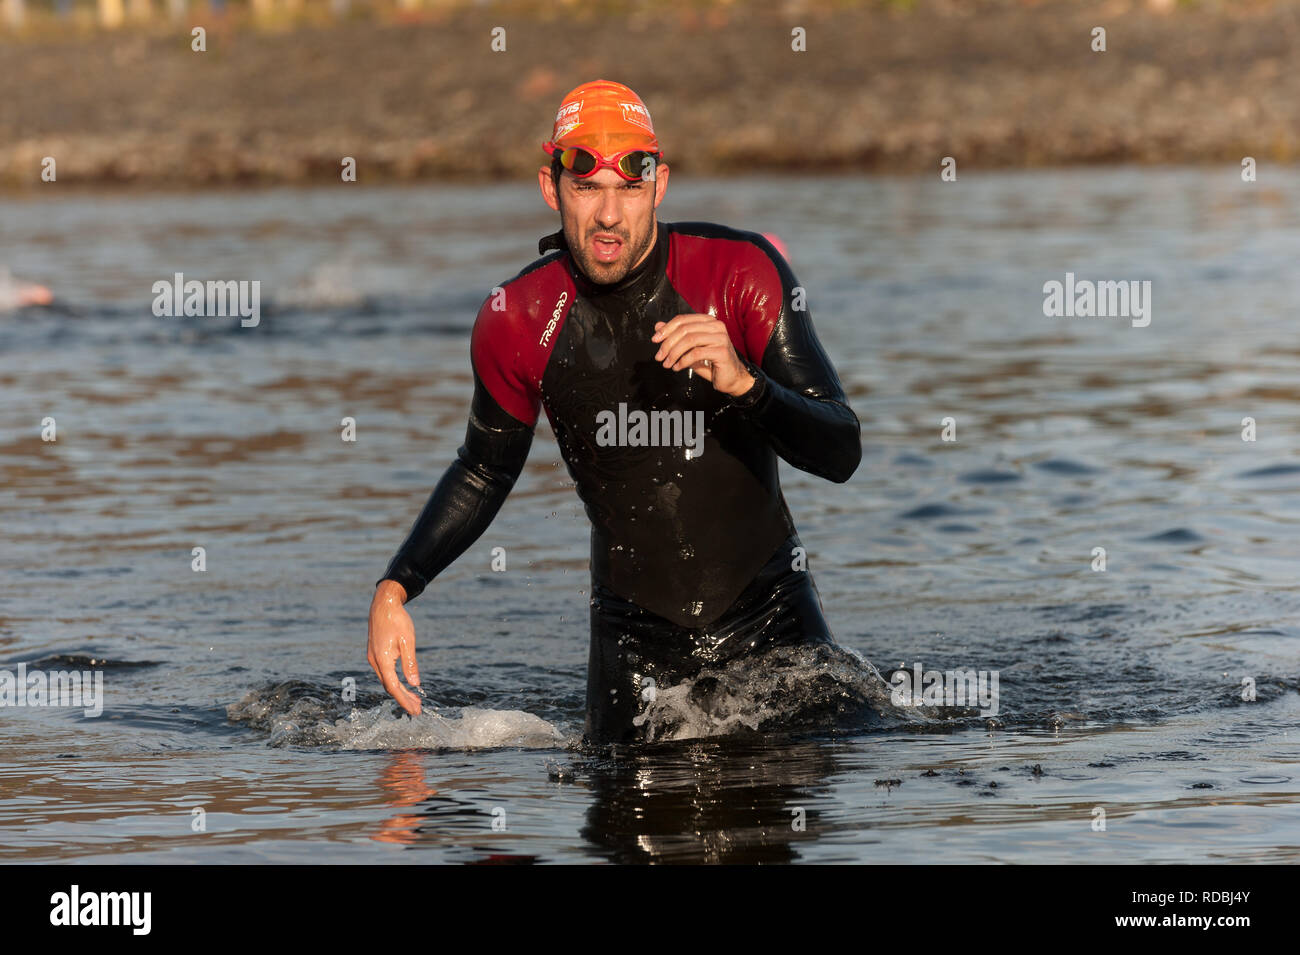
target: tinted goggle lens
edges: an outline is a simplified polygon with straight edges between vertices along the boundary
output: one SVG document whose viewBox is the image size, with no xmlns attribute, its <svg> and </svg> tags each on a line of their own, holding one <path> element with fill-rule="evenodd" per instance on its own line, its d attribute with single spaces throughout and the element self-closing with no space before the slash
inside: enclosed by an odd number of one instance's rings
<svg viewBox="0 0 1300 955">
<path fill-rule="evenodd" d="M 586 175 L 590 173 L 596 168 L 597 162 L 596 157 L 586 150 L 575 147 L 571 147 L 562 151 L 559 156 L 560 162 L 563 167 L 577 175 Z"/>
</svg>

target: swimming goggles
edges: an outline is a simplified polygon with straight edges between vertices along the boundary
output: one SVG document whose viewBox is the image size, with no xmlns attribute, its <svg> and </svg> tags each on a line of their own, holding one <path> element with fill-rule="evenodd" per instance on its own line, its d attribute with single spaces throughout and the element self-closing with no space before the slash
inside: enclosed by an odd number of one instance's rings
<svg viewBox="0 0 1300 955">
<path fill-rule="evenodd" d="M 662 153 L 640 149 L 634 149 L 621 152 L 607 158 L 586 147 L 576 146 L 561 148 L 550 141 L 542 145 L 548 155 L 558 159 L 562 167 L 578 178 L 588 178 L 602 168 L 612 168 L 623 178 L 629 181 L 651 181 L 656 164 L 662 160 Z"/>
</svg>

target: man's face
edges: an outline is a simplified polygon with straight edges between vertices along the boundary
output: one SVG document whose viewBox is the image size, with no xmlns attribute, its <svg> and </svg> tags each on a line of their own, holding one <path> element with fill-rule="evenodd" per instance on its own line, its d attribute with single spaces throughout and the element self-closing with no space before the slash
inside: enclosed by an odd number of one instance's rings
<svg viewBox="0 0 1300 955">
<path fill-rule="evenodd" d="M 595 284 L 617 283 L 645 259 L 654 243 L 656 231 L 655 210 L 667 189 L 668 165 L 659 164 L 654 180 L 628 182 L 612 169 L 606 168 L 587 178 L 578 178 L 563 170 L 557 188 L 547 165 L 539 171 L 539 183 L 547 204 L 561 213 L 564 235 L 578 267 Z"/>
</svg>

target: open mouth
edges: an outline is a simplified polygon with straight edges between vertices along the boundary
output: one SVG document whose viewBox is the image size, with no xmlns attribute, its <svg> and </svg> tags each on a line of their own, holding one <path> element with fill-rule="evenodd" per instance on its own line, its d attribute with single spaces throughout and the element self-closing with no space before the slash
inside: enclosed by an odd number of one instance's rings
<svg viewBox="0 0 1300 955">
<path fill-rule="evenodd" d="M 604 262 L 611 262 L 617 259 L 622 247 L 622 240 L 615 236 L 604 234 L 596 234 L 592 239 L 592 250 L 597 260 Z"/>
</svg>

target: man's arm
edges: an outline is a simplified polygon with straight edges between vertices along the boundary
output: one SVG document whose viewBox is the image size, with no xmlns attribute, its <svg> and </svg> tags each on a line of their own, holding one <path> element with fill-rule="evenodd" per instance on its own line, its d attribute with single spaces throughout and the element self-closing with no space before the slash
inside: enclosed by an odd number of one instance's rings
<svg viewBox="0 0 1300 955">
<path fill-rule="evenodd" d="M 480 537 L 497 514 L 523 468 L 533 439 L 533 428 L 510 415 L 494 399 L 476 372 L 474 393 L 465 441 L 458 451 L 458 456 L 437 484 L 403 544 L 389 564 L 383 579 L 398 582 L 405 591 L 407 603 L 420 594 L 434 577 L 454 561 Z"/>
<path fill-rule="evenodd" d="M 465 442 L 459 450 L 457 458 L 439 482 L 381 581 L 377 585 L 370 609 L 367 659 L 389 694 L 413 717 L 422 711 L 420 699 L 397 678 L 396 663 L 401 660 L 403 675 L 410 686 L 420 688 L 420 673 L 416 662 L 414 625 L 403 605 L 419 594 L 436 575 L 465 551 L 484 531 L 499 510 L 525 463 L 534 429 L 508 414 L 493 398 L 476 373 L 474 394 Z"/>
<path fill-rule="evenodd" d="M 418 689 L 421 680 L 415 658 L 415 628 L 403 604 L 419 595 L 431 580 L 479 538 L 493 520 L 522 470 L 530 448 L 540 403 L 536 370 L 519 368 L 517 341 L 529 318 L 529 313 L 498 310 L 496 291 L 482 305 L 473 327 L 470 350 L 474 389 L 465 442 L 430 496 L 407 537 L 376 586 L 369 617 L 368 660 L 387 690 L 411 716 L 421 713 L 420 699 L 402 685 L 396 674 L 396 663 L 400 658 L 406 682 Z"/>
<path fill-rule="evenodd" d="M 763 432 L 779 455 L 791 465 L 837 483 L 848 481 L 861 461 L 860 421 L 850 407 L 834 368 L 816 336 L 805 302 L 794 297 L 798 282 L 781 255 L 764 239 L 756 237 L 756 242 L 767 254 L 777 274 L 770 295 L 760 288 L 751 292 L 755 309 L 768 310 L 779 301 L 779 308 L 759 366 L 741 356 L 740 361 L 755 379 L 754 387 L 730 403 Z"/>
</svg>

